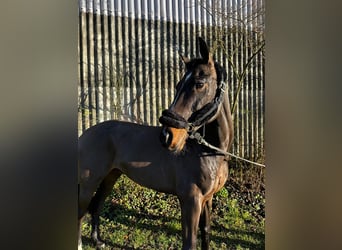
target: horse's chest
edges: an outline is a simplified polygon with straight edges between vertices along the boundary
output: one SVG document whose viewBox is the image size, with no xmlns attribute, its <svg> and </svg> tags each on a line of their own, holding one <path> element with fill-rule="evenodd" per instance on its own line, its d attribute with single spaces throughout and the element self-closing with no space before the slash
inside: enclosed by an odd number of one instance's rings
<svg viewBox="0 0 342 250">
<path fill-rule="evenodd" d="M 202 163 L 202 171 L 205 178 L 205 179 L 213 181 L 216 179 L 218 171 L 219 171 L 219 163 L 218 165 L 217 161 L 209 160 L 207 160 Z"/>
<path fill-rule="evenodd" d="M 201 172 L 200 187 L 201 189 L 203 194 L 208 194 L 208 193 L 212 194 L 218 191 L 224 184 L 227 178 L 228 174 L 228 168 L 226 162 L 222 161 L 213 160 L 207 159 L 209 160 L 204 160 L 202 163 Z"/>
</svg>

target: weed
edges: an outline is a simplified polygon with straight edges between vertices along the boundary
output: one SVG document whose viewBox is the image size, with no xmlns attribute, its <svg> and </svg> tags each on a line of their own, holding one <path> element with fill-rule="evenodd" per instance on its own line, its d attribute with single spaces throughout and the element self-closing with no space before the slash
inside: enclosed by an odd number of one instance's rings
<svg viewBox="0 0 342 250">
<path fill-rule="evenodd" d="M 107 199 L 100 218 L 102 237 L 106 242 L 106 249 L 181 249 L 181 230 L 179 202 L 175 196 L 160 193 L 140 186 L 123 176 L 119 180 L 114 187 L 112 192 Z M 264 206 L 265 202 L 264 189 L 259 185 L 263 185 L 263 176 L 254 173 L 252 168 L 231 164 L 230 179 L 222 189 L 214 196 L 213 203 L 211 229 L 211 240 L 210 245 L 211 249 L 264 249 L 265 244 L 264 225 Z M 83 241 L 84 249 L 94 249 L 89 237 L 90 233 L 89 217 L 87 217 L 82 225 L 83 231 Z M 250 185 L 245 184 L 251 182 L 253 174 L 259 178 Z M 241 175 L 241 167 L 245 175 Z M 197 244 L 200 246 L 200 239 Z"/>
</svg>

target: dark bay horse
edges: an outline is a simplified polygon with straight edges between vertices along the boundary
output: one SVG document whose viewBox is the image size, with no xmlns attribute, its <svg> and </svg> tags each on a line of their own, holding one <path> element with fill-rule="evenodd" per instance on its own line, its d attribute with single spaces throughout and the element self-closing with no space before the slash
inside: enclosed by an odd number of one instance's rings
<svg viewBox="0 0 342 250">
<path fill-rule="evenodd" d="M 162 192 L 169 193 L 177 196 L 181 205 L 182 249 L 196 249 L 198 227 L 201 231 L 202 249 L 209 249 L 210 213 L 213 195 L 222 188 L 228 177 L 228 162 L 223 154 L 200 144 L 194 138 L 195 133 L 212 145 L 224 151 L 228 151 L 231 145 L 233 137 L 233 127 L 228 97 L 224 92 L 225 88 L 226 74 L 222 67 L 214 61 L 204 40 L 199 40 L 201 58 L 192 59 L 182 58 L 186 66 L 186 73 L 176 87 L 177 91 L 174 100 L 168 110 L 163 111 L 160 121 L 163 127 L 145 126 L 127 122 L 115 121 L 107 121 L 96 125 L 86 130 L 79 139 L 78 149 L 79 157 L 78 165 L 79 177 L 78 221 L 79 225 L 79 250 L 81 247 L 81 222 L 86 212 L 90 212 L 92 219 L 92 238 L 96 243 L 98 247 L 104 245 L 99 235 L 99 214 L 106 198 L 120 175 L 124 174 L 140 185 Z"/>
</svg>

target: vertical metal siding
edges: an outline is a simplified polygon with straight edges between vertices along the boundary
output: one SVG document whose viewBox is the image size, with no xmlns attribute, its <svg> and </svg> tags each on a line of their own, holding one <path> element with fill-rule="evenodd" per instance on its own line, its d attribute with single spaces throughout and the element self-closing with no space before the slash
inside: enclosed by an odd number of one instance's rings
<svg viewBox="0 0 342 250">
<path fill-rule="evenodd" d="M 104 120 L 118 119 L 153 125 L 158 125 L 158 119 L 163 109 L 167 108 L 173 98 L 175 84 L 180 80 L 182 64 L 178 52 L 189 57 L 199 56 L 195 37 L 202 36 L 215 48 L 214 57 L 227 69 L 229 82 L 228 94 L 232 105 L 238 90 L 238 79 L 229 61 L 228 55 L 240 73 L 256 48 L 250 46 L 263 35 L 262 25 L 264 21 L 264 15 L 256 15 L 257 11 L 264 6 L 264 0 L 189 0 L 131 0 L 79 0 L 79 134 L 89 127 Z M 261 156 L 264 145 L 264 56 L 262 51 L 255 57 L 248 70 L 238 97 L 237 108 L 234 114 L 235 138 L 233 152 L 247 158 L 254 159 Z M 222 38 L 222 45 L 216 42 Z M 249 24 L 244 26 L 242 20 Z"/>
</svg>

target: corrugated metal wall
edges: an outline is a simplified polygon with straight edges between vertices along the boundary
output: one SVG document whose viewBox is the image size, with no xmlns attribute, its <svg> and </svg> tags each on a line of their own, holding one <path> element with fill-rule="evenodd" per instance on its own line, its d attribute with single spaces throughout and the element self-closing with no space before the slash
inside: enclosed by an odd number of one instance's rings
<svg viewBox="0 0 342 250">
<path fill-rule="evenodd" d="M 201 35 L 212 48 L 214 58 L 224 66 L 229 74 L 229 95 L 232 107 L 235 99 L 237 99 L 234 115 L 235 131 L 235 140 L 233 152 L 249 159 L 255 159 L 263 155 L 264 137 L 264 49 L 260 49 L 263 42 L 264 0 L 248 0 L 240 1 L 234 0 L 200 1 L 172 0 L 167 1 L 161 0 L 108 0 L 99 1 L 79 0 L 79 134 L 89 127 L 104 120 L 115 119 L 126 120 L 158 126 L 158 119 L 162 110 L 168 107 L 173 98 L 175 84 L 181 79 L 183 66 L 178 53 L 191 57 L 198 56 L 196 37 Z M 241 77 L 242 86 L 238 86 Z"/>
</svg>

